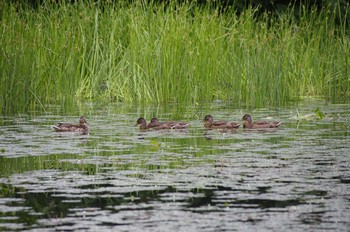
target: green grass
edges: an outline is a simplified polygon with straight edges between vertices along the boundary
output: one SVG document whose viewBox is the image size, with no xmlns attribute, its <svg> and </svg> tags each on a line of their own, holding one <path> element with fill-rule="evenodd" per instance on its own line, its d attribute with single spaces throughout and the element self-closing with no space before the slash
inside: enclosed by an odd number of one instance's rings
<svg viewBox="0 0 350 232">
<path fill-rule="evenodd" d="M 183 114 L 187 108 L 203 104 L 209 105 L 214 100 L 229 101 L 238 106 L 256 107 L 285 105 L 304 96 L 321 96 L 333 102 L 348 102 L 350 94 L 349 65 L 350 50 L 349 27 L 348 19 L 344 16 L 339 23 L 334 21 L 337 8 L 325 8 L 320 11 L 299 9 L 299 18 L 294 17 L 293 8 L 275 17 L 264 15 L 257 16 L 257 9 L 248 8 L 238 16 L 233 9 L 222 14 L 217 9 L 207 6 L 199 7 L 195 4 L 175 4 L 168 6 L 153 4 L 144 5 L 139 2 L 128 5 L 103 3 L 97 4 L 83 1 L 73 4 L 46 4 L 35 10 L 0 0 L 0 106 L 3 114 L 22 112 L 37 109 L 44 110 L 47 104 L 71 105 L 75 101 L 85 99 L 96 101 L 118 101 L 138 105 L 158 104 L 166 106 L 171 102 L 177 115 Z"/>
</svg>

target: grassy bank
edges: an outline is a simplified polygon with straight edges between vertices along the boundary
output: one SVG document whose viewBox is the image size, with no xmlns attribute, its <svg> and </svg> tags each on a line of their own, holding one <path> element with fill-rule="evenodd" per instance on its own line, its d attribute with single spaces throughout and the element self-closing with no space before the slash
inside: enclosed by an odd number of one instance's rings
<svg viewBox="0 0 350 232">
<path fill-rule="evenodd" d="M 214 100 L 231 101 L 238 105 L 258 107 L 272 105 L 283 105 L 302 96 L 322 96 L 334 102 L 348 101 L 350 93 L 350 49 L 349 28 L 344 17 L 340 23 L 336 23 L 333 14 L 337 9 L 332 8 L 309 12 L 299 9 L 299 17 L 295 18 L 290 10 L 277 17 L 270 17 L 266 15 L 256 16 L 256 9 L 248 9 L 238 16 L 234 13 L 234 9 L 221 15 L 218 10 L 192 5 L 144 5 L 137 3 L 130 5 L 100 5 L 85 3 L 44 5 L 38 9 L 20 7 L 0 1 L 0 51 L 0 106 L 3 114 L 32 110 L 36 108 L 45 109 L 45 105 L 51 103 L 68 104 L 79 99 L 115 101 L 137 104 L 165 104 L 175 102 L 179 109 L 204 103 L 209 104 Z"/>
</svg>

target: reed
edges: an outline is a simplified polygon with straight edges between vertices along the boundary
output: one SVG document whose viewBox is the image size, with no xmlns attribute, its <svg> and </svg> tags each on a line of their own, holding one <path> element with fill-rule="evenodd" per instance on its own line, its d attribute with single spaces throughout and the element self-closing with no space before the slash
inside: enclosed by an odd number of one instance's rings
<svg viewBox="0 0 350 232">
<path fill-rule="evenodd" d="M 0 64 L 0 105 L 2 113 L 6 114 L 37 109 L 44 110 L 47 105 L 52 103 L 65 105 L 80 99 L 115 101 L 141 105 L 158 104 L 167 107 L 169 102 L 175 115 L 183 115 L 188 107 L 194 108 L 199 104 L 205 104 L 209 107 L 213 99 L 231 102 L 238 106 L 256 107 L 285 105 L 304 96 L 322 96 L 333 102 L 349 101 L 349 59 L 350 53 L 348 32 L 350 27 L 346 15 L 336 24 L 335 17 L 338 7 L 308 11 L 300 7 L 298 19 L 294 15 L 295 9 L 290 9 L 274 18 L 268 15 L 257 15 L 257 9 L 248 8 L 238 16 L 232 8 L 224 13 L 208 5 L 200 7 L 194 3 L 183 4 L 173 3 L 166 5 L 136 1 L 131 4 L 113 3 L 94 3 L 86 1 L 79 1 L 73 4 L 55 4 L 47 3 L 36 10 L 0 0 L 1 29 L 0 40 L 1 45 Z"/>
</svg>

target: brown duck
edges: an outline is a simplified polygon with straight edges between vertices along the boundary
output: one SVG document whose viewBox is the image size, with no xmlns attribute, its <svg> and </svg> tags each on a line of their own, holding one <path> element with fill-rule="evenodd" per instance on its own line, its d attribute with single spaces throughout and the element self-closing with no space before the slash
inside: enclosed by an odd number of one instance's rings
<svg viewBox="0 0 350 232">
<path fill-rule="evenodd" d="M 59 123 L 52 127 L 58 132 L 77 132 L 88 133 L 89 131 L 89 127 L 85 116 L 81 116 L 79 122 L 79 124 L 63 123 Z"/>
<path fill-rule="evenodd" d="M 239 127 L 240 125 L 240 124 L 236 122 L 220 121 L 213 121 L 213 117 L 210 115 L 206 115 L 204 119 L 203 118 L 204 126 L 205 128 L 210 129 L 234 129 Z"/>
<path fill-rule="evenodd" d="M 145 119 L 141 117 L 142 118 L 138 118 L 136 125 L 140 127 L 140 129 L 151 129 L 149 128 L 156 129 L 182 129 L 186 128 L 189 124 L 190 123 L 178 122 L 174 121 L 168 122 L 158 122 L 160 121 L 156 118 L 152 118 L 150 123 L 147 126 L 147 123 Z"/>
<path fill-rule="evenodd" d="M 148 128 L 163 129 L 184 129 L 188 127 L 189 125 L 189 123 L 185 122 L 172 121 L 164 122 L 158 122 L 160 121 L 156 118 L 152 118 L 150 123 L 148 124 Z"/>
<path fill-rule="evenodd" d="M 135 126 L 139 126 L 141 130 L 142 129 L 148 129 L 147 123 L 145 119 L 141 117 L 139 118 L 138 118 Z"/>
<path fill-rule="evenodd" d="M 266 128 L 275 128 L 279 127 L 282 123 L 278 121 L 272 122 L 261 121 L 255 122 L 253 124 L 251 115 L 247 114 L 245 114 L 242 119 L 243 121 L 243 128 L 251 129 Z"/>
</svg>

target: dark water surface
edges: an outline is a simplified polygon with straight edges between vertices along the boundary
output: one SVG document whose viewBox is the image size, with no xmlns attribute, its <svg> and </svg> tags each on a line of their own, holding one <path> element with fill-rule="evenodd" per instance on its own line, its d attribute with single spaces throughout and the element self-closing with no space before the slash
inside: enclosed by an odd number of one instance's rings
<svg viewBox="0 0 350 232">
<path fill-rule="evenodd" d="M 251 111 L 253 118 L 284 121 L 281 128 L 273 130 L 253 131 L 240 129 L 231 131 L 214 130 L 205 131 L 201 121 L 206 113 L 210 113 L 217 119 L 230 119 L 238 122 L 246 111 L 242 109 L 232 109 L 224 105 L 217 105 L 209 112 L 200 112 L 197 119 L 189 120 L 192 126 L 188 130 L 142 131 L 133 126 L 140 115 L 148 119 L 155 115 L 164 120 L 171 119 L 171 115 L 154 109 L 144 110 L 114 106 L 91 106 L 67 116 L 62 116 L 49 112 L 0 118 L 0 230 L 43 231 L 79 230 L 90 231 L 293 231 L 350 231 L 350 105 L 328 105 L 317 103 L 271 110 L 263 109 Z M 82 111 L 87 116 L 91 131 L 89 135 L 53 132 L 51 126 L 60 121 L 77 122 Z M 313 111 L 318 107 L 324 115 Z"/>
</svg>

